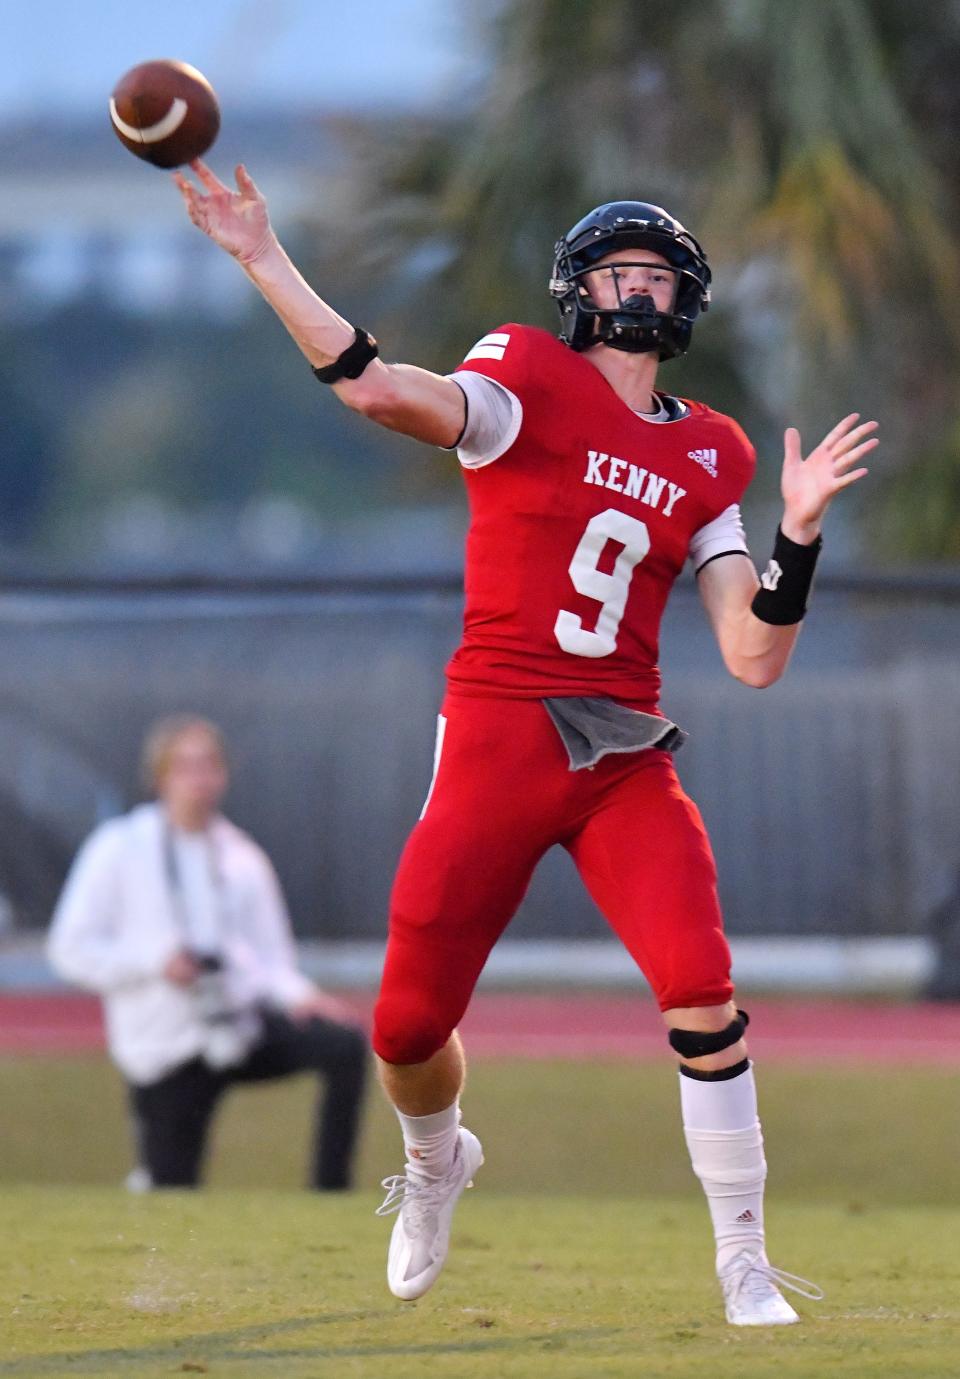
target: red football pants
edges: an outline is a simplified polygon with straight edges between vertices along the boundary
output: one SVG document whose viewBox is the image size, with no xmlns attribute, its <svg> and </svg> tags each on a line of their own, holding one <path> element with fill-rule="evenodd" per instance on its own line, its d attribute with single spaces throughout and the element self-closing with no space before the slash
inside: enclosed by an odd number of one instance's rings
<svg viewBox="0 0 960 1379">
<path fill-rule="evenodd" d="M 393 887 L 385 968 L 375 1014 L 373 1046 L 381 1058 L 395 1064 L 421 1063 L 440 1049 L 461 1020 L 487 957 L 520 904 L 539 859 L 556 843 L 570 853 L 590 894 L 647 979 L 662 1009 L 723 1004 L 731 998 L 730 955 L 722 927 L 712 852 L 698 809 L 682 790 L 669 753 L 655 750 L 609 755 L 593 768 L 572 772 L 560 737 L 540 701 L 447 695 L 440 720 L 434 778 L 426 806 L 405 847 Z"/>
</svg>

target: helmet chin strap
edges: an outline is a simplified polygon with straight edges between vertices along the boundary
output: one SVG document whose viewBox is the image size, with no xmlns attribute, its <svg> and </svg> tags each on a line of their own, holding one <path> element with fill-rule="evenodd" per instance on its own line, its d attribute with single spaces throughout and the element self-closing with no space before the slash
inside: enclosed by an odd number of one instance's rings
<svg viewBox="0 0 960 1379">
<path fill-rule="evenodd" d="M 631 294 L 617 309 L 599 311 L 596 334 L 592 344 L 602 343 L 612 348 L 631 353 L 658 352 L 661 338 L 661 321 L 653 297 L 648 294 Z"/>
</svg>

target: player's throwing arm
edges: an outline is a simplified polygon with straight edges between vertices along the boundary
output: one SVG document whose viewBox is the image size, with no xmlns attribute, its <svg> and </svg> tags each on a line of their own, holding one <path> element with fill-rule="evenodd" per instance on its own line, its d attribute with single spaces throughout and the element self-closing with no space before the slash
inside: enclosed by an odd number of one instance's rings
<svg viewBox="0 0 960 1379">
<path fill-rule="evenodd" d="M 267 203 L 242 164 L 236 168 L 236 192 L 225 186 L 199 158 L 190 165 L 202 185 L 198 188 L 179 172 L 173 174 L 193 223 L 237 260 L 285 325 L 321 381 L 328 383 L 347 406 L 384 426 L 433 445 L 454 446 L 465 424 L 465 402 L 462 390 L 449 379 L 409 365 L 383 363 L 378 356 L 376 342 L 364 331 L 351 325 L 311 289 L 282 248 L 270 224 Z"/>
</svg>

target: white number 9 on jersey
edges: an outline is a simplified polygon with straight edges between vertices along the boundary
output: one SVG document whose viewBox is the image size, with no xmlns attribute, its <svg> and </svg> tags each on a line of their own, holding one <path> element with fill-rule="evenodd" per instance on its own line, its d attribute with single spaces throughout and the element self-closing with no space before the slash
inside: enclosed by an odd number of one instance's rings
<svg viewBox="0 0 960 1379">
<path fill-rule="evenodd" d="M 607 509 L 590 519 L 569 566 L 569 574 L 576 592 L 602 603 L 594 631 L 585 630 L 580 617 L 566 610 L 559 611 L 554 630 L 559 646 L 570 655 L 597 658 L 608 656 L 616 650 L 619 627 L 624 613 L 633 571 L 649 552 L 650 538 L 647 526 L 641 521 L 615 509 Z M 624 548 L 616 558 L 612 572 L 604 573 L 597 568 L 600 557 L 609 540 L 621 543 Z"/>
</svg>

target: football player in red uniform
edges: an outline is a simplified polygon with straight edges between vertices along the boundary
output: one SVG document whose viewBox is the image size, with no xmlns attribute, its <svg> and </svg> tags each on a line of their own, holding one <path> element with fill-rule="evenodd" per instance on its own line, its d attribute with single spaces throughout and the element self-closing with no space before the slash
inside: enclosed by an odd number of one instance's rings
<svg viewBox="0 0 960 1379">
<path fill-rule="evenodd" d="M 752 1067 L 743 1038 L 748 1016 L 735 1005 L 711 851 L 699 814 L 680 786 L 670 755 L 684 736 L 658 709 L 657 630 L 670 587 L 689 557 L 727 668 L 749 686 L 766 687 L 784 672 L 804 614 L 826 509 L 835 495 L 867 472 L 858 463 L 876 443 L 874 423 L 846 416 L 804 460 L 797 430 L 786 431 L 782 484 L 784 512 L 769 565 L 759 580 L 744 540 L 738 504 L 754 470 L 754 450 L 734 420 L 655 389 L 658 364 L 687 350 L 695 320 L 709 304 L 710 270 L 698 242 L 666 211 L 643 202 L 614 202 L 593 210 L 558 243 L 550 289 L 560 307 L 562 334 L 507 323 L 481 338 L 450 377 L 380 360 L 375 342 L 320 300 L 289 261 L 271 229 L 263 198 L 241 165 L 233 192 L 199 162 L 192 165 L 201 187 L 175 175 L 192 220 L 241 263 L 315 369 L 347 406 L 383 425 L 460 455 L 472 514 L 466 553 L 465 637 L 449 664 L 430 792 L 401 860 L 392 895 L 388 947 L 373 1036 L 383 1085 L 400 1118 L 407 1158 L 405 1173 L 389 1180 L 381 1213 L 398 1210 L 387 1263 L 390 1288 L 399 1298 L 417 1298 L 433 1284 L 445 1261 L 454 1206 L 482 1162 L 480 1143 L 459 1121 L 465 1061 L 456 1031 L 484 962 L 519 904 L 538 860 L 555 843 L 568 849 L 590 893 L 649 981 L 678 1057 L 683 1124 L 694 1170 L 705 1190 L 716 1236 L 716 1264 L 729 1321 L 742 1326 L 797 1321 L 780 1288 L 805 1284 L 771 1267 L 765 1253 L 762 1196 L 766 1170 Z"/>
</svg>

